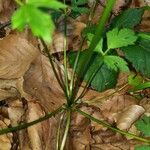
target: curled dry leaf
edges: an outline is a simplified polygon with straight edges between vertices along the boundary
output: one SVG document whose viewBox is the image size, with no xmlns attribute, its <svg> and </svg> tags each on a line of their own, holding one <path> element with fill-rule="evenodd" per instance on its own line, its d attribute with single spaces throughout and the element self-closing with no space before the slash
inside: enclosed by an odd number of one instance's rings
<svg viewBox="0 0 150 150">
<path fill-rule="evenodd" d="M 104 102 L 104 99 L 101 103 L 97 103 L 96 106 L 99 107 L 102 112 L 102 114 L 106 120 L 107 120 L 111 123 L 113 123 L 116 117 L 116 113 L 117 114 L 123 110 L 125 108 L 131 105 L 137 104 L 137 100 L 133 97 L 128 95 L 122 95 L 118 93 L 114 94 L 116 95 L 113 95 L 107 99 Z M 105 97 L 107 98 L 107 96 Z"/>
<path fill-rule="evenodd" d="M 0 150 L 10 150 L 11 149 L 12 135 L 11 133 L 8 134 L 0 135 Z M 6 123 L 1 120 L 0 121 L 0 128 L 7 128 L 8 127 Z"/>
<path fill-rule="evenodd" d="M 3 38 L 0 42 L 0 65 L 1 63 L 0 70 L 0 78 L 3 79 L 11 79 L 18 78 L 22 77 L 27 70 L 28 70 L 31 63 L 37 56 L 38 52 L 38 50 L 26 40 L 16 35 L 8 35 L 7 37 Z"/>
<path fill-rule="evenodd" d="M 128 107 L 127 107 L 118 115 L 117 119 L 116 123 L 117 121 L 117 127 L 122 130 L 128 130 L 135 121 L 143 114 L 144 114 L 145 110 L 142 106 L 136 105 L 132 105 Z"/>
</svg>

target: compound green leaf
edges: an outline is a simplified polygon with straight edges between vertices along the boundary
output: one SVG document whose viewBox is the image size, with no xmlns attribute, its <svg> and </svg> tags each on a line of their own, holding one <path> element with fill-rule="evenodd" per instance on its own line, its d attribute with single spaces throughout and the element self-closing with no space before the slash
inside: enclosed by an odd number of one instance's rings
<svg viewBox="0 0 150 150">
<path fill-rule="evenodd" d="M 126 28 L 119 30 L 118 28 L 114 28 L 114 29 L 108 32 L 107 35 L 107 39 L 108 49 L 113 49 L 122 47 L 130 45 L 133 45 L 136 40 L 137 40 L 137 36 L 135 34 L 133 30 L 127 29 Z"/>
<path fill-rule="evenodd" d="M 84 76 L 84 79 L 87 83 L 91 78 L 91 76 L 93 76 L 92 80 L 90 84 L 90 86 L 94 89 L 98 91 L 103 91 L 110 88 L 114 87 L 116 85 L 118 73 L 113 70 L 108 68 L 106 64 L 104 64 L 103 59 L 103 58 L 98 55 L 100 54 L 94 53 L 88 67 L 86 72 Z M 69 61 L 71 65 L 72 67 L 75 61 L 76 53 L 71 53 L 69 56 Z M 81 60 L 84 59 L 84 55 L 86 55 L 86 51 L 85 51 L 81 53 L 77 67 L 76 73 L 78 74 L 79 70 L 78 70 Z"/>
<path fill-rule="evenodd" d="M 131 8 L 127 10 L 122 12 L 122 13 L 113 19 L 111 23 L 110 28 L 118 27 L 119 28 L 132 28 L 139 24 L 141 20 L 145 10 L 144 8 Z"/>
<path fill-rule="evenodd" d="M 138 72 L 140 72 L 144 75 L 148 77 L 150 77 L 150 43 L 149 45 L 150 41 L 150 40 L 139 39 L 141 40 L 137 42 L 136 41 L 136 45 L 134 45 L 126 47 L 121 48 L 125 54 L 125 58 L 129 60 Z"/>
<path fill-rule="evenodd" d="M 22 31 L 27 24 L 31 29 L 34 35 L 43 38 L 46 42 L 50 42 L 51 40 L 52 32 L 53 32 L 55 27 L 54 26 L 53 22 L 50 16 L 47 14 L 43 12 L 37 8 L 31 5 L 23 5 L 16 11 L 12 17 L 12 25 L 13 29 L 17 29 L 16 28 L 20 31 Z"/>
<path fill-rule="evenodd" d="M 144 116 L 142 118 L 135 123 L 135 125 L 139 131 L 140 131 L 146 136 L 150 136 L 150 117 Z"/>
<path fill-rule="evenodd" d="M 118 71 L 118 68 L 120 71 L 127 72 L 129 71 L 128 65 L 127 67 L 127 62 L 122 58 L 118 56 L 109 55 L 105 55 L 107 56 L 104 56 L 104 60 L 105 64 L 109 67 L 108 68 L 112 69 L 116 71 Z"/>
<path fill-rule="evenodd" d="M 38 7 L 42 7 L 49 8 L 57 10 L 66 8 L 67 6 L 61 2 L 60 2 L 56 0 L 28 0 L 27 4 L 34 5 L 32 6 Z"/>
</svg>

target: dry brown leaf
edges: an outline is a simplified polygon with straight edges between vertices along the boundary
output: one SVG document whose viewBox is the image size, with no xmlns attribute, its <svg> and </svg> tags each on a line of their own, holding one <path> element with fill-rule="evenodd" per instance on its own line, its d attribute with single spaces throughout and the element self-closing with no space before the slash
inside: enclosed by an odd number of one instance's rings
<svg viewBox="0 0 150 150">
<path fill-rule="evenodd" d="M 86 126 L 90 124 L 90 120 L 86 118 L 82 115 L 78 113 L 74 113 L 72 117 L 72 130 L 76 130 L 81 131 L 85 130 L 85 128 L 88 127 Z M 91 115 L 93 112 L 92 108 L 90 107 L 82 106 L 80 109 L 85 112 Z"/>
<path fill-rule="evenodd" d="M 90 150 L 90 146 L 91 136 L 89 126 L 87 126 L 85 130 L 81 132 L 80 131 L 78 132 L 72 132 L 71 134 L 69 146 L 69 150 Z"/>
<path fill-rule="evenodd" d="M 11 0 L 0 0 L 0 23 L 4 23 L 9 21 L 12 14 L 15 9 L 15 2 Z"/>
<path fill-rule="evenodd" d="M 98 101 L 92 104 L 95 105 L 97 107 L 99 107 L 105 120 L 107 120 L 110 122 L 108 123 L 113 123 L 115 119 L 117 113 L 121 112 L 123 109 L 131 105 L 137 104 L 137 100 L 133 97 L 131 96 L 118 93 L 118 92 L 114 94 L 111 96 L 107 97 L 107 93 L 109 96 L 114 91 L 116 90 L 110 90 L 103 92 L 101 96 L 102 96 L 102 97 L 101 101 Z"/>
<path fill-rule="evenodd" d="M 44 56 L 40 55 L 32 64 L 30 69 L 27 72 L 24 77 L 25 81 L 25 88 L 26 92 L 36 97 L 37 97 L 38 100 L 40 100 L 40 104 L 47 110 L 45 111 L 50 111 L 54 110 L 66 101 L 65 100 L 64 95 L 58 83 L 52 70 L 52 68 L 49 62 L 48 58 L 47 58 Z"/>
<path fill-rule="evenodd" d="M 38 51 L 37 49 L 26 40 L 16 35 L 8 35 L 7 37 L 3 38 L 0 42 L 0 65 L 1 63 L 0 70 L 0 78 L 3 79 L 11 79 L 18 78 L 22 77 L 27 70 L 28 70 L 31 63 L 37 56 L 39 52 Z"/>
<path fill-rule="evenodd" d="M 127 107 L 119 114 L 118 114 L 116 122 L 117 123 L 117 127 L 122 130 L 128 130 L 131 126 L 140 116 L 144 114 L 145 110 L 144 108 L 138 105 L 132 105 L 128 107 Z"/>
<path fill-rule="evenodd" d="M 18 93 L 16 89 L 15 88 L 11 88 L 7 90 L 0 89 L 0 101 L 11 97 L 17 97 L 18 95 Z"/>
</svg>

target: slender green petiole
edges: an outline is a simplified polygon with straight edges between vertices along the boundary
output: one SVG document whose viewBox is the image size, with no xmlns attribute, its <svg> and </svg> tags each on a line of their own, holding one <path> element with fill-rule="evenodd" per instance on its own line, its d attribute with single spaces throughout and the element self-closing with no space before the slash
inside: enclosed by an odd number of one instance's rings
<svg viewBox="0 0 150 150">
<path fill-rule="evenodd" d="M 80 63 L 79 69 L 78 76 L 76 83 L 77 86 L 77 84 L 80 79 L 83 80 L 84 74 L 86 74 L 87 68 L 89 64 L 92 57 L 93 52 L 100 40 L 101 40 L 103 31 L 104 29 L 105 24 L 109 17 L 111 13 L 113 7 L 116 1 L 117 0 L 108 0 L 107 4 L 103 12 L 102 17 L 100 17 L 99 22 L 97 26 L 95 34 L 92 40 L 85 56 L 84 55 L 84 59 L 81 60 Z"/>
<path fill-rule="evenodd" d="M 70 93 L 69 84 L 68 72 L 67 65 L 67 37 L 66 39 L 67 33 L 67 22 L 66 24 L 67 20 L 66 11 L 65 9 L 65 13 L 64 26 L 64 32 L 65 36 L 64 41 L 64 51 L 63 49 L 64 53 L 64 70 L 65 82 L 65 86 L 68 98 L 67 97 L 68 101 L 70 96 L 69 97 Z M 65 0 L 64 0 L 64 4 L 65 4 Z"/>
<path fill-rule="evenodd" d="M 60 133 L 62 122 L 64 118 L 65 114 L 63 109 L 62 112 L 62 113 L 60 118 L 58 127 L 57 132 L 57 137 L 56 146 L 56 150 L 59 150 L 61 148 L 59 147 L 60 141 Z"/>
<path fill-rule="evenodd" d="M 43 45 L 45 53 L 48 55 L 49 61 L 51 65 L 56 78 L 58 83 L 64 92 L 65 93 L 66 93 L 65 90 L 64 84 L 63 83 L 59 77 L 58 73 L 57 72 L 54 64 L 52 58 L 51 54 L 50 54 L 46 44 L 45 43 L 41 38 L 41 41 Z"/>
<path fill-rule="evenodd" d="M 20 125 L 9 128 L 6 128 L 0 129 L 0 135 L 8 133 L 13 132 L 27 128 L 33 125 L 41 122 L 52 117 L 53 116 L 54 116 L 58 113 L 63 110 L 63 107 L 62 106 L 60 107 L 54 111 L 47 114 L 45 116 L 31 122 L 22 124 Z"/>
<path fill-rule="evenodd" d="M 70 127 L 71 119 L 71 109 L 68 109 L 67 114 L 67 118 L 66 127 L 64 133 L 64 134 L 60 148 L 60 150 L 64 150 L 65 145 L 67 138 Z"/>
<path fill-rule="evenodd" d="M 75 110 L 80 113 L 80 114 L 93 121 L 106 127 L 110 129 L 115 132 L 117 132 L 123 135 L 128 136 L 140 141 L 145 143 L 150 144 L 150 140 L 137 136 L 131 133 L 127 132 L 124 131 L 113 127 L 109 124 L 103 121 L 99 120 L 84 112 L 79 109 L 76 108 Z"/>
</svg>

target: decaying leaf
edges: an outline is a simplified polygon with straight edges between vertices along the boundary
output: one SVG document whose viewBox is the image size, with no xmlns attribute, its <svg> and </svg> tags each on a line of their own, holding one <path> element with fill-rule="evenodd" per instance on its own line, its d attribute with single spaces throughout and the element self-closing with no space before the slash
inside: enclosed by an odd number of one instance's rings
<svg viewBox="0 0 150 150">
<path fill-rule="evenodd" d="M 12 138 L 12 134 L 10 133 L 8 134 L 0 135 L 0 150 L 10 150 L 11 148 Z M 1 120 L 0 121 L 0 128 L 4 128 L 8 127 L 6 123 Z"/>
<path fill-rule="evenodd" d="M 25 112 L 25 111 L 23 107 L 22 102 L 19 100 L 15 100 L 10 102 L 9 101 L 8 114 L 9 118 L 11 122 L 12 127 L 13 126 L 14 126 L 18 125 L 21 121 L 23 119 L 21 118 Z"/>
<path fill-rule="evenodd" d="M 144 114 L 145 110 L 142 106 L 136 105 L 132 105 L 128 107 L 127 107 L 118 115 L 117 119 L 116 123 L 117 121 L 117 127 L 122 130 L 128 130 L 135 121 L 143 114 Z"/>
</svg>

